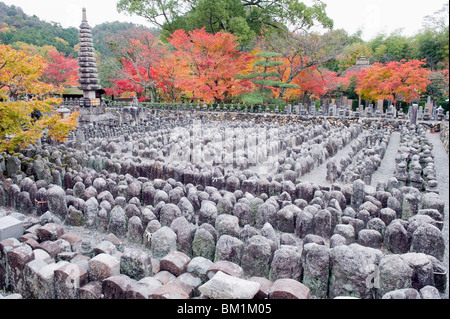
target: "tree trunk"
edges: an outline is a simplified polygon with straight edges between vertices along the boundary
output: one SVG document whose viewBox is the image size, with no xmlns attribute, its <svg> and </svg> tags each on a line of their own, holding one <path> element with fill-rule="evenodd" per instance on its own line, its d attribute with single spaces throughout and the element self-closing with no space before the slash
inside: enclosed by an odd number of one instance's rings
<svg viewBox="0 0 450 319">
<path fill-rule="evenodd" d="M 282 88 L 278 98 L 280 99 L 284 99 L 283 98 L 287 90 L 287 88 Z"/>
</svg>

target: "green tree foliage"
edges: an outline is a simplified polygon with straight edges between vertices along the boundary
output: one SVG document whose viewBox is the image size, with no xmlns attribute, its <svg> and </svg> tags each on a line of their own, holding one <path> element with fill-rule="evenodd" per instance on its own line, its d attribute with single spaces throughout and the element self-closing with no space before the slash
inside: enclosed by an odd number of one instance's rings
<svg viewBox="0 0 450 319">
<path fill-rule="evenodd" d="M 423 25 L 424 27 L 422 31 L 415 36 L 415 56 L 418 58 L 427 58 L 427 64 L 432 70 L 441 69 L 448 69 L 449 59 L 449 3 L 447 2 L 442 9 L 434 13 L 433 15 L 425 17 Z"/>
<path fill-rule="evenodd" d="M 220 31 L 227 31 L 237 36 L 240 44 L 243 45 L 249 44 L 251 40 L 255 37 L 255 32 L 251 30 L 246 20 L 246 14 L 243 6 L 241 0 L 199 0 L 195 8 L 186 15 L 186 22 L 191 30 L 205 27 L 206 32 L 214 34 Z"/>
<path fill-rule="evenodd" d="M 373 56 L 376 62 L 381 62 L 383 63 L 393 61 L 399 61 L 403 59 L 409 59 L 413 58 L 412 53 L 411 55 L 413 44 L 413 38 L 409 37 L 403 36 L 400 31 L 395 31 L 389 35 L 381 34 L 377 35 L 374 39 L 369 42 L 369 44 L 373 52 Z"/>
<path fill-rule="evenodd" d="M 358 99 L 358 95 L 355 90 L 356 90 L 358 78 L 356 74 L 354 74 L 350 76 L 349 84 L 345 90 L 345 95 L 350 99 Z"/>
<path fill-rule="evenodd" d="M 355 42 L 346 46 L 345 47 L 338 60 L 338 72 L 341 73 L 350 67 L 356 64 L 357 59 L 361 58 L 363 56 L 370 59 L 373 59 L 374 53 L 370 45 L 361 41 L 362 42 Z"/>
<path fill-rule="evenodd" d="M 259 52 L 254 55 L 263 58 L 256 61 L 253 65 L 256 71 L 247 75 L 241 75 L 240 78 L 250 79 L 257 87 L 253 92 L 242 96 L 243 101 L 248 104 L 263 104 L 267 102 L 271 103 L 276 102 L 280 101 L 272 97 L 273 93 L 272 88 L 299 88 L 299 85 L 285 83 L 275 79 L 281 79 L 282 77 L 278 72 L 274 71 L 274 68 L 283 64 L 283 62 L 273 60 L 273 58 L 281 57 L 281 53 L 269 52 Z"/>
<path fill-rule="evenodd" d="M 448 73 L 448 69 L 440 71 L 431 72 L 429 80 L 430 82 L 426 89 L 426 96 L 431 96 L 435 99 L 437 104 L 443 106 L 446 112 L 448 109 L 449 104 L 448 102 L 449 90 Z"/>
<path fill-rule="evenodd" d="M 401 35 L 401 30 L 395 31 L 388 35 L 384 34 L 378 34 L 375 38 L 368 42 L 373 52 L 373 56 L 374 62 L 382 62 L 399 61 L 403 59 L 417 59 L 419 60 L 426 59 L 427 66 L 433 70 L 448 68 L 449 46 L 449 3 L 447 2 L 442 9 L 429 16 L 425 17 L 423 23 L 423 29 L 414 36 L 408 37 Z"/>
<path fill-rule="evenodd" d="M 363 41 L 361 37 L 362 35 L 362 30 L 358 30 L 353 34 L 348 34 L 348 32 L 342 29 L 333 30 L 335 38 L 340 40 L 342 46 L 341 53 L 337 52 L 334 58 L 329 60 L 328 62 L 324 62 L 322 66 L 331 71 L 338 73 L 342 73 L 346 69 L 345 65 L 352 63 L 353 66 L 356 61 L 350 62 L 343 62 L 343 60 L 347 59 L 347 52 L 360 51 L 359 46 L 368 46 L 368 44 Z M 368 53 L 357 52 L 356 55 L 361 53 L 368 57 Z M 370 55 L 372 54 L 370 49 Z"/>
<path fill-rule="evenodd" d="M 416 57 L 423 58 L 427 60 L 427 66 L 433 70 L 437 69 L 440 62 L 448 61 L 448 28 L 446 32 L 440 33 L 430 29 L 426 29 L 415 36 L 415 47 L 414 53 Z"/>
<path fill-rule="evenodd" d="M 235 34 L 242 45 L 249 43 L 256 35 L 260 35 L 264 31 L 270 31 L 284 29 L 288 25 L 296 29 L 308 30 L 313 26 L 319 24 L 326 28 L 332 28 L 333 22 L 325 13 L 326 4 L 318 0 L 313 0 L 313 4 L 309 6 L 298 0 L 178 0 L 119 0 L 117 7 L 118 11 L 141 16 L 163 30 L 162 36 L 166 38 L 170 34 L 179 28 L 188 31 L 205 27 L 208 32 L 213 33 L 220 31 L 225 31 Z"/>
</svg>

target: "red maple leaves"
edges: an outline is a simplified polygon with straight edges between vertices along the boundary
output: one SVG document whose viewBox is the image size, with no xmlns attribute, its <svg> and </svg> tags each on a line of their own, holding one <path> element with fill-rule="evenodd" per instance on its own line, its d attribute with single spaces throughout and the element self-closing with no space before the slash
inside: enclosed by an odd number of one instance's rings
<svg viewBox="0 0 450 319">
<path fill-rule="evenodd" d="M 43 81 L 47 83 L 52 84 L 56 87 L 78 86 L 78 77 L 77 73 L 78 68 L 76 59 L 70 57 L 66 57 L 63 53 L 55 50 L 51 50 L 46 54 L 47 66 L 44 71 L 42 77 Z"/>
<path fill-rule="evenodd" d="M 107 94 L 120 94 L 126 92 L 136 92 L 141 95 L 146 93 L 152 85 L 165 100 L 174 101 L 179 101 L 182 95 L 188 98 L 202 100 L 206 102 L 218 102 L 251 90 L 252 84 L 249 80 L 237 79 L 236 75 L 247 72 L 252 58 L 249 54 L 238 51 L 236 37 L 228 33 L 219 32 L 215 34 L 209 34 L 203 29 L 187 32 L 180 30 L 175 31 L 169 39 L 171 47 L 164 47 L 150 41 L 130 40 L 130 50 L 134 52 L 128 52 L 122 59 L 122 77 L 114 80 L 115 88 L 106 90 Z M 150 33 L 142 36 L 151 37 Z"/>
<path fill-rule="evenodd" d="M 239 51 L 236 37 L 228 32 L 207 33 L 204 28 L 191 31 L 187 33 L 183 30 L 177 30 L 168 39 L 168 45 L 162 44 L 151 32 L 147 31 L 127 40 L 127 45 L 121 48 L 122 76 L 112 80 L 116 87 L 105 90 L 109 94 L 136 94 L 141 99 L 150 97 L 153 101 L 158 94 L 164 101 L 177 102 L 184 98 L 211 103 L 218 103 L 231 100 L 243 94 L 252 92 L 255 84 L 243 75 L 254 73 L 253 64 L 255 57 L 250 53 Z M 430 70 L 426 69 L 424 60 L 402 60 L 385 63 L 375 63 L 370 67 L 357 73 L 358 79 L 355 91 L 362 99 L 371 100 L 386 99 L 409 102 L 419 99 L 421 93 L 425 92 L 429 81 Z M 348 74 L 345 79 L 338 78 L 336 73 L 322 68 L 316 63 L 312 63 L 307 56 L 286 56 L 277 58 L 283 65 L 272 68 L 281 75 L 283 82 L 297 84 L 299 88 L 273 88 L 273 95 L 289 99 L 308 96 L 318 98 L 333 92 L 342 84 L 346 85 L 352 74 Z"/>
</svg>

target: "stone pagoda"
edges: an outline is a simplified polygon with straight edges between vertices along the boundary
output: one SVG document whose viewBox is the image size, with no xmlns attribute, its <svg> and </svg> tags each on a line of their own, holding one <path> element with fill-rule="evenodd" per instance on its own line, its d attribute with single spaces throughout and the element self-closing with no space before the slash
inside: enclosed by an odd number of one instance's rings
<svg viewBox="0 0 450 319">
<path fill-rule="evenodd" d="M 105 113 L 105 107 L 102 102 L 101 97 L 105 92 L 99 84 L 98 71 L 94 50 L 92 36 L 92 30 L 87 21 L 86 10 L 87 9 L 83 8 L 82 23 L 80 26 L 79 37 L 79 56 L 78 60 L 79 72 L 78 76 L 80 85 L 78 88 L 83 91 L 83 96 L 79 101 L 79 110 L 81 115 L 79 120 L 82 122 L 92 122 L 92 116 L 96 116 Z"/>
</svg>

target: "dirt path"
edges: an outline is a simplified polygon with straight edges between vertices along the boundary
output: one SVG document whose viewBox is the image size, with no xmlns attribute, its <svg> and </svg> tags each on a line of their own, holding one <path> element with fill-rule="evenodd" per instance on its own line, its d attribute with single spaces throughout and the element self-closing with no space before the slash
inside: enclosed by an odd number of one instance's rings
<svg viewBox="0 0 450 319">
<path fill-rule="evenodd" d="M 377 169 L 372 176 L 371 185 L 372 187 L 376 187 L 379 181 L 386 181 L 393 176 L 396 168 L 395 162 L 395 158 L 397 154 L 397 151 L 399 147 L 401 134 L 398 132 L 392 132 L 389 143 L 386 149 L 384 157 L 382 160 L 380 165 Z"/>
<path fill-rule="evenodd" d="M 326 179 L 327 173 L 327 159 L 321 165 L 313 168 L 310 172 L 306 174 L 301 176 L 300 178 L 302 182 L 307 182 L 316 184 L 322 186 L 329 186 L 333 185 Z M 351 141 L 343 148 L 337 152 L 333 158 L 339 163 L 341 159 L 348 155 L 348 153 L 352 150 L 351 146 L 352 142 L 358 137 Z M 338 180 L 333 183 L 336 184 L 342 184 Z"/>
</svg>

